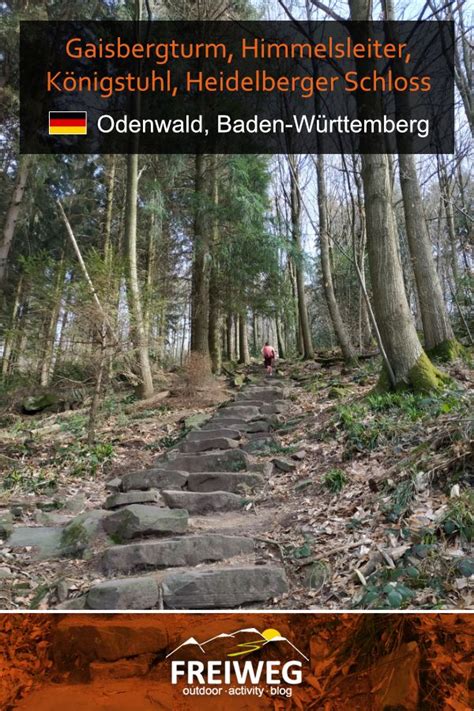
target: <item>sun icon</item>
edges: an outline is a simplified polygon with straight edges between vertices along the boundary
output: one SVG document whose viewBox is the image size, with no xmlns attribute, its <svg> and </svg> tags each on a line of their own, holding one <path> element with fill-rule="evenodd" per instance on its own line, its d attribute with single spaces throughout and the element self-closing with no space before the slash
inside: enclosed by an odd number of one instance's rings
<svg viewBox="0 0 474 711">
<path fill-rule="evenodd" d="M 282 637 L 279 631 L 275 629 L 271 628 L 267 629 L 265 629 L 261 634 L 267 641 L 271 641 L 273 639 Z"/>
</svg>

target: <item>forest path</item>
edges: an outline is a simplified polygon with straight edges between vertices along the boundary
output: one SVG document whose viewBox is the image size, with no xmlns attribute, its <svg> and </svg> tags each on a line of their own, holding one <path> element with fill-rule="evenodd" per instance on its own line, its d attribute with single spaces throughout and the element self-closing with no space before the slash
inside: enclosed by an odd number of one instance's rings
<svg viewBox="0 0 474 711">
<path fill-rule="evenodd" d="M 108 494 L 101 508 L 92 509 L 54 527 L 15 527 L 7 545 L 11 547 L 37 546 L 44 561 L 59 558 L 88 559 L 86 565 L 99 573 L 79 598 L 65 599 L 52 606 L 60 609 L 123 610 L 146 609 L 229 609 L 269 602 L 273 604 L 288 591 L 287 577 L 274 547 L 265 543 L 265 532 L 270 530 L 279 510 L 272 498 L 272 474 L 293 471 L 296 462 L 280 455 L 283 450 L 273 430 L 285 424 L 285 416 L 292 405 L 290 398 L 291 381 L 262 375 L 262 366 L 249 366 L 246 383 L 236 394 L 234 399 L 217 408 L 211 415 L 203 415 L 198 426 L 187 431 L 178 444 L 156 459 L 151 468 L 127 472 L 107 483 Z"/>
</svg>

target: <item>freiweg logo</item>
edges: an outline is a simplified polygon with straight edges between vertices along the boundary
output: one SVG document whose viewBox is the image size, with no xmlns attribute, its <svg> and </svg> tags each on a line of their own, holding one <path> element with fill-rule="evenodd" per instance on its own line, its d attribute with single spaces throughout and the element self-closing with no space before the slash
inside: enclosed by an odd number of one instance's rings
<svg viewBox="0 0 474 711">
<path fill-rule="evenodd" d="M 255 628 L 243 628 L 231 633 L 221 633 L 201 642 L 193 637 L 187 639 L 166 656 L 171 659 L 171 683 L 175 685 L 184 682 L 182 695 L 231 696 L 253 695 L 261 698 L 266 691 L 271 696 L 281 696 L 292 697 L 292 687 L 302 682 L 302 669 L 304 661 L 310 662 L 306 655 L 276 629 L 271 628 L 260 631 Z M 260 651 L 270 647 L 279 654 L 284 655 L 284 660 L 255 658 Z M 248 655 L 253 655 L 253 659 L 248 659 Z M 293 658 L 287 659 L 289 653 Z"/>
</svg>

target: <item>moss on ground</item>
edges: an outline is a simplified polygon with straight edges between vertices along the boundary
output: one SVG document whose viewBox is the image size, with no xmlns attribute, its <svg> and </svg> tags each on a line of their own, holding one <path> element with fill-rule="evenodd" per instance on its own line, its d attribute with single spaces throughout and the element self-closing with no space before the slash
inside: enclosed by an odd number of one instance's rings
<svg viewBox="0 0 474 711">
<path fill-rule="evenodd" d="M 429 357 L 439 361 L 448 363 L 453 361 L 463 355 L 464 347 L 454 338 L 452 339 L 447 339 L 428 351 L 427 352 Z"/>
<path fill-rule="evenodd" d="M 450 378 L 433 364 L 425 352 L 423 351 L 415 364 L 408 373 L 407 377 L 403 382 L 397 383 L 395 389 L 391 384 L 386 367 L 384 365 L 375 389 L 375 393 L 383 393 L 391 391 L 396 391 L 411 390 L 416 393 L 428 393 L 442 390 L 445 386 L 451 382 Z"/>
</svg>

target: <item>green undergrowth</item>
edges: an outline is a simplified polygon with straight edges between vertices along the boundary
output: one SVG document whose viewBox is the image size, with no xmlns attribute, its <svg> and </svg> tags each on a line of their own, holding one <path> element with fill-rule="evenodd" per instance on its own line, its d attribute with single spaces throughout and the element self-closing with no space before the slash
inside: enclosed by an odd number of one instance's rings
<svg viewBox="0 0 474 711">
<path fill-rule="evenodd" d="M 442 525 L 445 533 L 449 536 L 458 534 L 464 541 L 471 542 L 474 540 L 474 491 L 468 490 L 457 496 L 450 498 L 447 510 L 442 520 Z"/>
<path fill-rule="evenodd" d="M 451 389 L 428 395 L 410 392 L 386 393 L 372 393 L 362 400 L 348 404 L 340 404 L 335 407 L 336 414 L 332 421 L 332 426 L 327 431 L 327 435 L 332 435 L 335 430 L 343 436 L 345 445 L 345 456 L 351 458 L 355 453 L 371 451 L 381 446 L 403 440 L 408 435 L 421 436 L 425 425 L 432 425 L 435 420 L 443 415 L 460 415 L 467 414 L 469 407 L 468 395 L 463 391 Z"/>
<path fill-rule="evenodd" d="M 335 493 L 339 493 L 343 489 L 346 484 L 348 480 L 346 475 L 344 471 L 338 468 L 333 468 L 328 471 L 323 477 L 323 484 L 330 492 Z"/>
<path fill-rule="evenodd" d="M 103 467 L 112 460 L 114 456 L 114 446 L 110 443 L 104 443 L 97 443 L 91 446 L 81 443 L 59 447 L 54 455 L 50 464 L 58 467 L 67 467 L 72 476 L 96 476 Z"/>
</svg>

